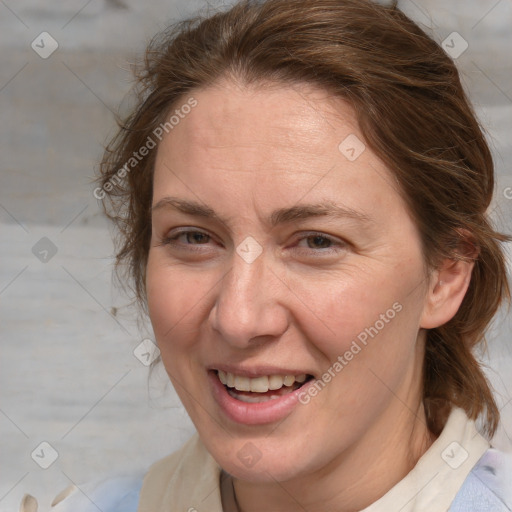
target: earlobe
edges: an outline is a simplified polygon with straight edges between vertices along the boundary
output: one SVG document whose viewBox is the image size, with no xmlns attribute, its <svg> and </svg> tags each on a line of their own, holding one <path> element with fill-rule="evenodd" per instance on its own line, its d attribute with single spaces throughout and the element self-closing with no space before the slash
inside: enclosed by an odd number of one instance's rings
<svg viewBox="0 0 512 512">
<path fill-rule="evenodd" d="M 474 266 L 474 260 L 461 260 L 445 259 L 439 269 L 432 276 L 430 285 L 427 293 L 424 311 L 421 318 L 420 327 L 427 329 L 438 327 L 446 323 L 454 317 L 458 310 L 464 298 L 470 283 L 472 270 Z"/>
</svg>

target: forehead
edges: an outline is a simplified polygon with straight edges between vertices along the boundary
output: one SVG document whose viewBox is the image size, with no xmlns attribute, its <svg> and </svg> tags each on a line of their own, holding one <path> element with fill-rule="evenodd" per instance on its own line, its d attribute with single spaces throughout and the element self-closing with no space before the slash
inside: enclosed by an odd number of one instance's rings
<svg viewBox="0 0 512 512">
<path fill-rule="evenodd" d="M 256 161 L 258 153 L 262 160 L 269 160 L 275 155 L 285 155 L 292 160 L 294 155 L 301 159 L 309 156 L 329 161 L 338 156 L 336 140 L 357 130 L 357 122 L 352 108 L 342 100 L 334 98 L 326 92 L 307 84 L 267 84 L 240 85 L 228 79 L 207 88 L 198 90 L 192 93 L 198 104 L 173 131 L 174 140 L 169 142 L 173 147 L 186 142 L 198 148 L 201 154 L 207 152 L 209 158 L 225 158 L 229 156 L 236 158 L 236 153 L 252 153 Z M 266 153 L 264 148 L 269 146 L 273 149 L 271 153 Z"/>
<path fill-rule="evenodd" d="M 226 81 L 204 89 L 196 90 L 181 100 L 184 105 L 192 96 L 196 104 L 163 139 L 158 149 L 155 171 L 154 204 L 165 195 L 176 195 L 176 189 L 188 197 L 204 198 L 234 196 L 273 207 L 298 200 L 307 194 L 309 200 L 336 199 L 340 192 L 346 196 L 345 206 L 357 207 L 355 193 L 364 194 L 370 207 L 389 200 L 395 188 L 394 179 L 381 161 L 364 144 L 353 108 L 345 101 L 335 98 L 326 91 L 304 84 L 297 85 L 269 84 L 242 86 Z M 180 101 L 172 108 L 180 110 Z M 382 187 L 392 189 L 382 194 Z M 353 152 L 344 155 L 347 148 Z"/>
</svg>

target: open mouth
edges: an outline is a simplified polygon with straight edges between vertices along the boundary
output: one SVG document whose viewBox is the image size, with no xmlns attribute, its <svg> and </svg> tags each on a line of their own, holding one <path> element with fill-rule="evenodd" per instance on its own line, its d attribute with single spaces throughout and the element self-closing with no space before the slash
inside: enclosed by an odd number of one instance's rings
<svg viewBox="0 0 512 512">
<path fill-rule="evenodd" d="M 297 375 L 274 375 L 262 376 L 255 378 L 251 378 L 243 376 L 238 376 L 231 373 L 216 369 L 215 373 L 220 381 L 225 387 L 229 395 L 233 398 L 246 403 L 259 403 L 277 399 L 298 389 L 314 378 L 312 375 L 305 374 Z"/>
</svg>

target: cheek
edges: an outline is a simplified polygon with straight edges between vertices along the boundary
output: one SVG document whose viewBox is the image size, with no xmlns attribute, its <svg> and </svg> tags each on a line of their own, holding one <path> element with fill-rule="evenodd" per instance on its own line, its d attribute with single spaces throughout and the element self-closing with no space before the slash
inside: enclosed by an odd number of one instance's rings
<svg viewBox="0 0 512 512">
<path fill-rule="evenodd" d="M 326 368 L 332 366 L 339 356 L 344 357 L 350 367 L 362 367 L 373 368 L 385 365 L 395 368 L 403 363 L 409 357 L 416 340 L 422 308 L 422 297 L 423 287 L 417 285 L 421 282 L 422 270 L 419 265 L 409 267 L 404 271 L 402 266 L 391 266 L 357 269 L 337 275 L 330 275 L 314 282 L 303 280 L 294 284 L 297 295 L 301 297 L 304 314 L 294 316 L 300 324 L 300 329 L 322 354 Z"/>
<path fill-rule="evenodd" d="M 193 278 L 177 265 L 169 266 L 159 260 L 158 256 L 152 256 L 150 252 L 146 274 L 146 286 L 149 314 L 157 342 L 163 355 L 170 349 L 172 340 L 172 348 L 178 350 L 182 346 L 186 346 L 193 341 L 192 333 L 195 324 L 194 320 L 197 316 L 209 288 L 198 278 Z"/>
</svg>

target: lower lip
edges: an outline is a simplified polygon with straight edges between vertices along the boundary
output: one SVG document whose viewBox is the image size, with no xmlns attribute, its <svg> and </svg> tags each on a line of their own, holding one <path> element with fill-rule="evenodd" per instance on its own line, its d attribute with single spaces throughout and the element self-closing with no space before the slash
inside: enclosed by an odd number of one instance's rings
<svg viewBox="0 0 512 512">
<path fill-rule="evenodd" d="M 296 390 L 278 398 L 257 403 L 249 403 L 238 400 L 229 395 L 226 388 L 220 381 L 215 371 L 209 371 L 208 374 L 212 388 L 214 398 L 226 416 L 235 422 L 248 425 L 259 425 L 272 423 L 281 420 L 287 416 L 299 402 L 298 397 L 300 393 L 305 391 L 312 381 L 305 384 Z"/>
</svg>

